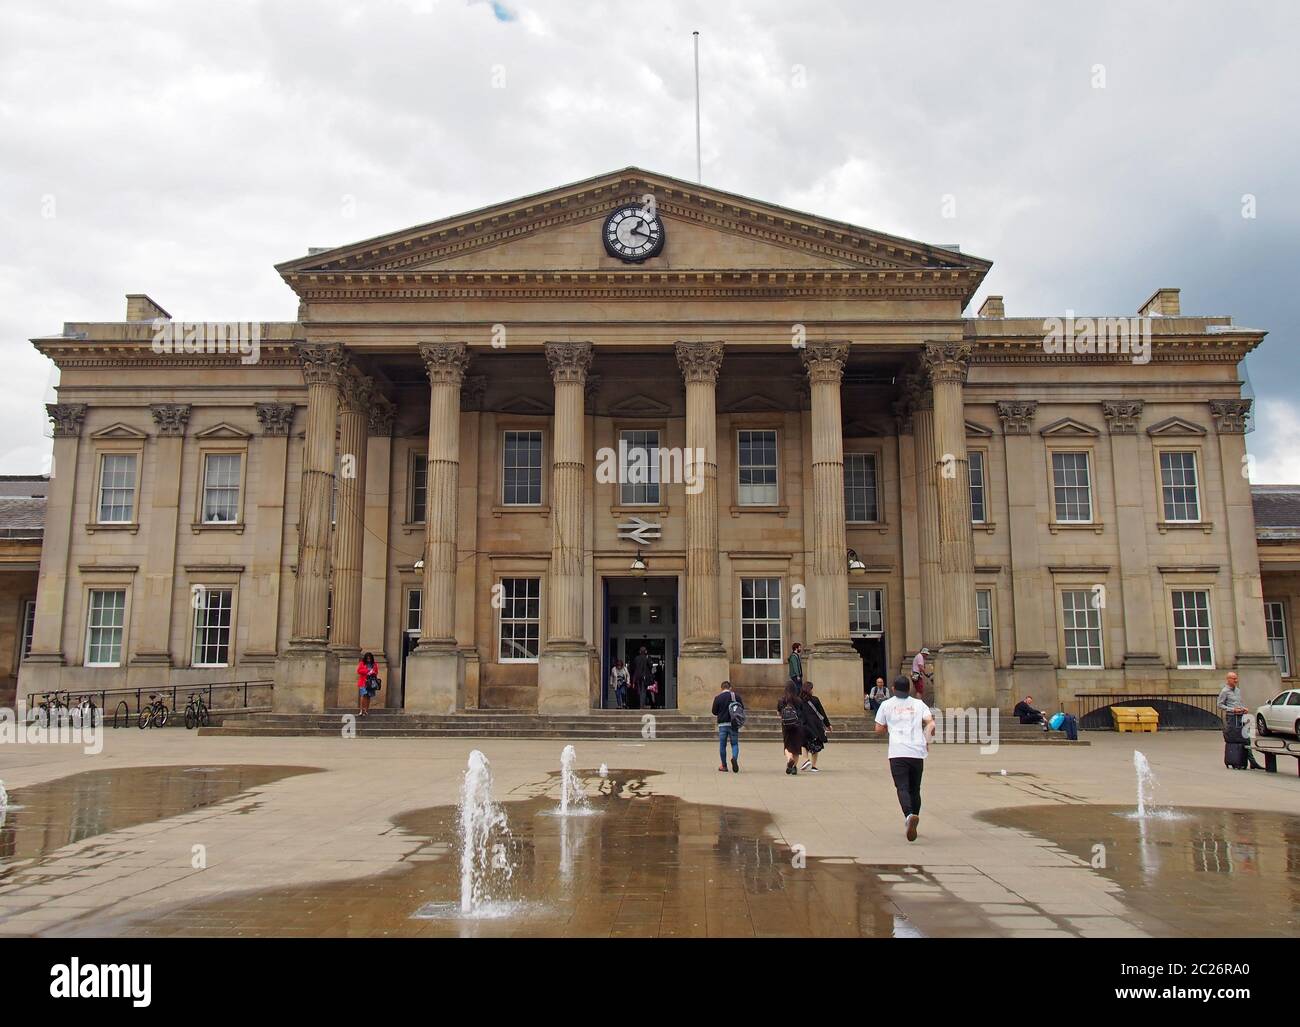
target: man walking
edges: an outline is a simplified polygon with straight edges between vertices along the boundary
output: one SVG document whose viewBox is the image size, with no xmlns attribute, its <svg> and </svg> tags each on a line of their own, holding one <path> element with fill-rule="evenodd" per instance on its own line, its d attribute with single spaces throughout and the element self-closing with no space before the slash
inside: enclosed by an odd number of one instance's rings
<svg viewBox="0 0 1300 1027">
<path fill-rule="evenodd" d="M 632 666 L 630 697 L 635 696 L 635 703 L 628 703 L 633 708 L 640 708 L 647 696 L 647 689 L 654 679 L 653 668 L 646 646 L 641 646 Z"/>
<path fill-rule="evenodd" d="M 737 694 L 731 687 L 729 682 L 723 682 L 723 689 L 715 698 L 712 705 L 712 711 L 717 720 L 720 758 L 719 772 L 727 772 L 726 751 L 729 742 L 732 750 L 731 767 L 733 772 L 739 773 L 738 757 L 739 749 L 739 731 L 745 719 L 745 712 L 743 703 Z"/>
<path fill-rule="evenodd" d="M 802 648 L 800 643 L 795 642 L 792 646 L 788 662 L 789 679 L 793 681 L 802 689 L 803 680 L 802 659 Z"/>
<path fill-rule="evenodd" d="M 922 647 L 915 655 L 912 663 L 911 678 L 917 698 L 924 700 L 927 681 L 932 682 L 932 670 L 927 670 L 927 660 L 930 655 L 928 648 Z"/>
<path fill-rule="evenodd" d="M 906 677 L 899 675 L 893 683 L 894 695 L 881 704 L 875 719 L 877 734 L 889 732 L 888 757 L 892 776 L 904 818 L 906 838 L 913 842 L 917 836 L 921 806 L 921 781 L 930 741 L 935 731 L 934 717 L 924 702 L 909 695 L 910 685 Z"/>
</svg>

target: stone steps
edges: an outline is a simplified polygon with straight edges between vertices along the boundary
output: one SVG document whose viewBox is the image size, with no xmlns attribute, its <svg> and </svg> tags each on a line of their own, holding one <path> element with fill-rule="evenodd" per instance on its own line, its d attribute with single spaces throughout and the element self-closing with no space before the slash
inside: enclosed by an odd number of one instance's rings
<svg viewBox="0 0 1300 1027">
<path fill-rule="evenodd" d="M 643 711 L 595 711 L 586 715 L 544 716 L 526 711 L 468 711 L 452 714 L 407 714 L 400 710 L 382 709 L 354 721 L 357 737 L 390 738 L 466 738 L 485 737 L 578 740 L 643 740 Z M 336 709 L 319 714 L 260 714 L 226 721 L 223 725 L 199 730 L 201 734 L 234 737 L 339 737 L 344 717 L 356 713 L 351 709 Z M 654 740 L 716 741 L 717 733 L 714 717 L 672 711 L 655 711 Z M 1021 725 L 1011 718 L 1003 718 L 999 725 L 1000 744 L 1069 744 L 1059 732 L 1045 734 L 1039 728 Z M 833 742 L 885 743 L 887 737 L 875 734 L 874 725 L 863 716 L 835 720 Z M 748 741 L 779 741 L 781 737 L 779 718 L 773 710 L 751 713 L 741 736 Z"/>
</svg>

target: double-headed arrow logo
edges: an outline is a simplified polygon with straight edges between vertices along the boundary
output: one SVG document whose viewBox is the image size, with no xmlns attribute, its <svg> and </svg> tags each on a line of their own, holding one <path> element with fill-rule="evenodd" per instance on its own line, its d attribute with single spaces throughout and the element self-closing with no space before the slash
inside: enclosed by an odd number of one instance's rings
<svg viewBox="0 0 1300 1027">
<path fill-rule="evenodd" d="M 662 530 L 660 522 L 650 522 L 634 515 L 630 520 L 617 525 L 618 539 L 632 541 L 640 545 L 646 545 L 650 542 L 661 538 Z"/>
</svg>

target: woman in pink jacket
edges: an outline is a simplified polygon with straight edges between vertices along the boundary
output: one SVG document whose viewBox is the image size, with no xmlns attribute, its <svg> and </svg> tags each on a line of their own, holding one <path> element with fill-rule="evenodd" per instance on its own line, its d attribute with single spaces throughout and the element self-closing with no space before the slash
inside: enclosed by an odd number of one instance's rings
<svg viewBox="0 0 1300 1027">
<path fill-rule="evenodd" d="M 372 683 L 377 687 L 378 679 L 373 653 L 367 652 L 361 656 L 357 666 L 359 705 L 360 716 L 368 716 Z"/>
</svg>

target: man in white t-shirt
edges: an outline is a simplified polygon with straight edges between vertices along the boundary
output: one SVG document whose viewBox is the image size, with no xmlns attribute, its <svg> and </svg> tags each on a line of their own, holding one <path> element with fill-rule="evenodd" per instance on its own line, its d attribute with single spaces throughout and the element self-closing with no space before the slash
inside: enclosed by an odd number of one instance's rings
<svg viewBox="0 0 1300 1027">
<path fill-rule="evenodd" d="M 921 781 L 930 741 L 934 736 L 935 724 L 933 714 L 925 703 L 910 695 L 910 684 L 906 677 L 898 675 L 893 684 L 894 695 L 881 704 L 875 718 L 877 735 L 889 731 L 888 755 L 891 773 L 905 821 L 907 839 L 912 842 L 916 839 L 921 807 Z"/>
</svg>

